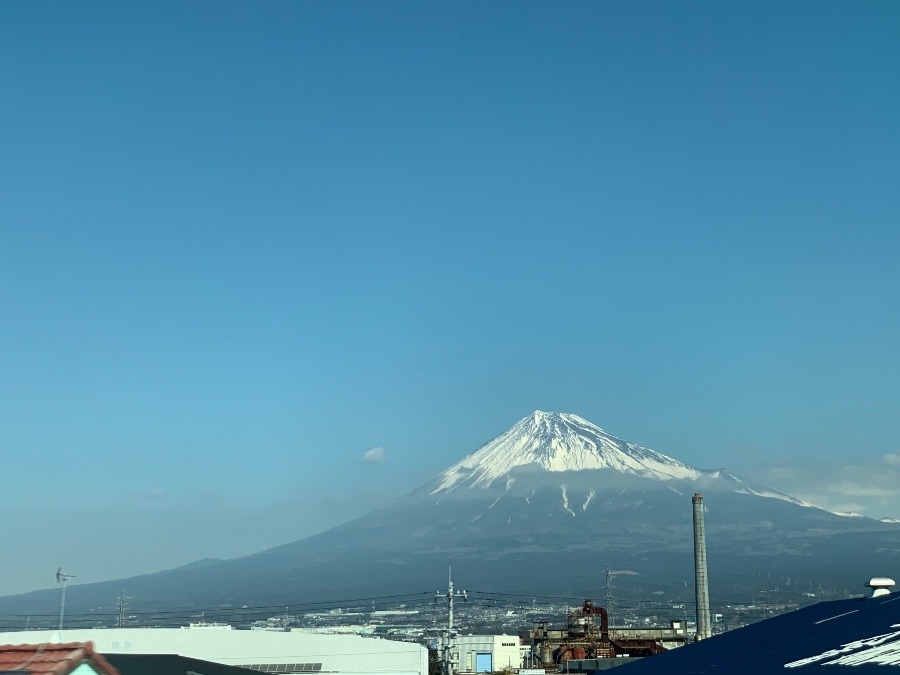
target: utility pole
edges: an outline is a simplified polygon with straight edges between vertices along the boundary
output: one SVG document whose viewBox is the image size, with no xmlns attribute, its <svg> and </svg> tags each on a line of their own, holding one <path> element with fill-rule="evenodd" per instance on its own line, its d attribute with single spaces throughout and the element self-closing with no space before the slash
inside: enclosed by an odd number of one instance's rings
<svg viewBox="0 0 900 675">
<path fill-rule="evenodd" d="M 56 578 L 57 582 L 62 584 L 61 600 L 59 622 L 59 630 L 62 631 L 64 623 L 64 615 L 66 591 L 66 585 L 67 581 L 75 577 L 75 575 L 64 574 L 61 567 L 59 567 L 56 574 Z"/>
<path fill-rule="evenodd" d="M 612 617 L 613 610 L 612 577 L 613 573 L 609 565 L 607 563 L 605 570 L 606 596 L 606 603 L 605 608 L 607 611 L 608 616 Z"/>
<path fill-rule="evenodd" d="M 122 629 L 125 625 L 125 614 L 126 606 L 124 589 L 120 594 L 118 601 L 118 617 L 117 626 Z"/>
<path fill-rule="evenodd" d="M 455 638 L 455 634 L 453 630 L 453 607 L 455 598 L 461 598 L 467 601 L 467 593 L 465 590 L 459 591 L 454 591 L 452 579 L 452 568 L 448 568 L 448 590 L 446 594 L 437 591 L 435 595 L 435 603 L 441 598 L 446 599 L 448 604 L 448 624 L 447 629 L 443 630 L 442 643 L 442 672 L 446 675 L 452 675 L 456 661 L 453 652 L 453 638 Z"/>
</svg>

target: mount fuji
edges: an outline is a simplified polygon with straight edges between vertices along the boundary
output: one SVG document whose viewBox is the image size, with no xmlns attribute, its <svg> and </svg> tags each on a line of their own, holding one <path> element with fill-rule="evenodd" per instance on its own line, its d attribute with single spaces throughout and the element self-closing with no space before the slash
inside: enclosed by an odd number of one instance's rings
<svg viewBox="0 0 900 675">
<path fill-rule="evenodd" d="M 626 478 L 646 479 L 666 484 L 677 492 L 675 485 L 693 484 L 706 489 L 723 490 L 777 499 L 808 507 L 812 505 L 779 491 L 743 480 L 723 469 L 707 470 L 695 468 L 663 454 L 613 436 L 594 424 L 574 414 L 536 412 L 521 420 L 506 432 L 441 473 L 435 482 L 429 485 L 434 495 L 461 490 L 488 489 L 500 481 L 507 492 L 521 476 L 527 481 L 536 477 L 543 486 L 556 481 L 544 472 L 560 474 L 564 503 L 568 479 L 577 475 L 578 482 L 602 488 Z"/>
<path fill-rule="evenodd" d="M 201 561 L 181 568 L 129 579 L 70 587 L 69 604 L 92 608 L 125 590 L 135 605 L 238 606 L 264 602 L 283 604 L 300 599 L 379 596 L 434 588 L 445 576 L 449 563 L 460 583 L 487 591 L 546 595 L 556 593 L 597 596 L 605 565 L 629 573 L 619 580 L 619 593 L 643 599 L 653 594 L 673 599 L 692 584 L 692 494 L 704 494 L 711 591 L 717 598 L 743 600 L 785 582 L 811 587 L 854 588 L 873 576 L 895 573 L 900 559 L 900 524 L 840 516 L 722 469 L 701 469 L 645 447 L 617 438 L 578 415 L 536 411 L 435 477 L 382 508 L 319 534 L 238 559 Z M 53 608 L 59 597 L 53 591 L 0 598 L 0 610 Z"/>
</svg>

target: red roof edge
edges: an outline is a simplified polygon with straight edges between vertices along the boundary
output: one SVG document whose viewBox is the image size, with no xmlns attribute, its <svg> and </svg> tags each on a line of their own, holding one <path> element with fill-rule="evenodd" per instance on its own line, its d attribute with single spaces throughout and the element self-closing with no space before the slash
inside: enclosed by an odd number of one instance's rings
<svg viewBox="0 0 900 675">
<path fill-rule="evenodd" d="M 106 660 L 104 656 L 95 651 L 93 641 L 89 641 L 85 643 L 86 656 L 88 660 L 95 669 L 96 670 L 107 675 L 120 675 L 119 671 L 110 663 Z"/>
<path fill-rule="evenodd" d="M 93 642 L 89 642 L 24 644 L 16 645 L 0 645 L 0 653 L 21 652 L 23 660 L 16 668 L 30 672 L 29 664 L 42 654 L 55 653 L 62 657 L 49 662 L 57 664 L 49 672 L 55 675 L 67 675 L 72 672 L 80 665 L 86 662 L 101 675 L 120 675 L 119 671 L 100 654 L 95 651 Z M 47 664 L 45 659 L 40 663 Z"/>
</svg>

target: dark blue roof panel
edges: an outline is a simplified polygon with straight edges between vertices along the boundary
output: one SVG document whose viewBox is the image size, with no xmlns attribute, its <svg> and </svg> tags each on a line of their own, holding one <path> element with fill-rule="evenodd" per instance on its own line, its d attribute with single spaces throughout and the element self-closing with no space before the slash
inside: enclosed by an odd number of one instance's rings
<svg viewBox="0 0 900 675">
<path fill-rule="evenodd" d="M 874 598 L 863 598 L 825 602 L 770 619 L 628 665 L 630 675 L 646 673 L 676 673 L 686 675 L 738 673 L 779 673 L 783 675 L 836 675 L 841 672 L 863 675 L 870 673 L 886 674 L 883 666 L 900 666 L 900 592 Z"/>
</svg>

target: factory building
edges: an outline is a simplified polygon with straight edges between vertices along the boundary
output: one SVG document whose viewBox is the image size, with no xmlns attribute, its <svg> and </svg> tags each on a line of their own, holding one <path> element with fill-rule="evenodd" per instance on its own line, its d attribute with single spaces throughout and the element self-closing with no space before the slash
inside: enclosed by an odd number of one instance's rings
<svg viewBox="0 0 900 675">
<path fill-rule="evenodd" d="M 627 644 L 636 641 L 652 640 L 667 651 L 679 647 L 693 640 L 693 636 L 688 633 L 686 621 L 672 620 L 667 627 L 609 627 L 610 639 L 615 643 Z"/>
<path fill-rule="evenodd" d="M 159 675 L 167 675 L 168 671 L 161 667 L 166 658 L 175 655 L 203 662 L 253 671 L 285 675 L 315 673 L 401 675 L 428 675 L 428 653 L 424 646 L 413 643 L 353 635 L 333 635 L 311 634 L 298 631 L 284 632 L 214 629 L 123 628 L 93 629 L 68 629 L 61 631 L 31 631 L 3 633 L 3 642 L 21 644 L 92 642 L 95 650 L 117 664 L 122 675 L 128 675 L 127 658 L 116 658 L 132 656 L 145 663 L 155 655 L 159 657 Z"/>
<path fill-rule="evenodd" d="M 522 665 L 522 657 L 519 637 L 508 635 L 460 635 L 454 639 L 454 648 L 458 655 L 456 661 L 459 665 L 459 673 L 479 673 L 500 671 L 507 668 L 516 669 Z"/>
</svg>

